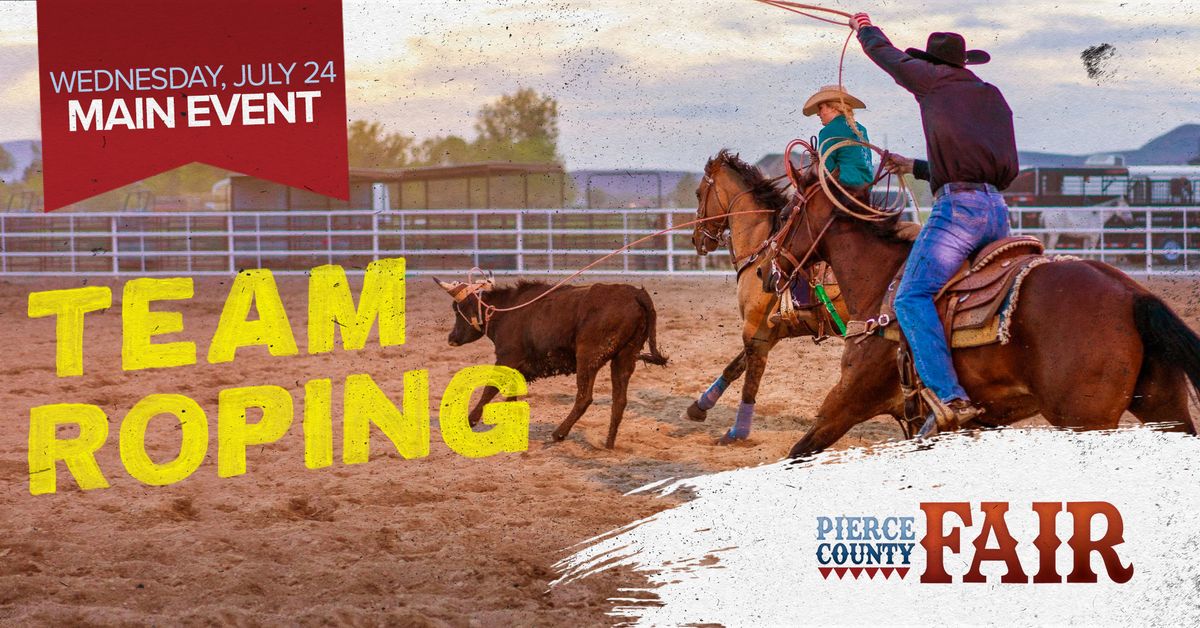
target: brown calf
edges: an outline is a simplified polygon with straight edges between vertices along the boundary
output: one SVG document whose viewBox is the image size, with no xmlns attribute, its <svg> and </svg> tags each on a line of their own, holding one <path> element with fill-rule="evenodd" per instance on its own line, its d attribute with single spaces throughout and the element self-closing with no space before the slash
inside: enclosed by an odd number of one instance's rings
<svg viewBox="0 0 1200 628">
<path fill-rule="evenodd" d="M 447 339 L 452 347 L 472 342 L 486 335 L 495 344 L 496 364 L 516 369 L 529 381 L 548 376 L 576 374 L 577 383 L 576 400 L 569 414 L 553 433 L 554 440 L 562 441 L 592 402 L 596 374 L 605 363 L 611 362 L 611 377 L 613 386 L 611 419 L 606 446 L 612 449 L 627 400 L 628 383 L 639 359 L 652 364 L 665 365 L 668 359 L 656 347 L 656 313 L 650 295 L 643 289 L 624 284 L 598 284 L 558 288 L 530 305 L 506 312 L 498 312 L 489 320 L 482 316 L 477 295 L 482 294 L 485 304 L 500 309 L 529 302 L 551 289 L 545 282 L 522 281 L 513 286 L 496 287 L 490 281 L 449 284 L 437 281 L 454 299 L 455 324 Z M 497 389 L 488 387 L 469 416 L 472 427 L 480 421 L 483 406 L 499 393 Z M 648 340 L 650 353 L 639 353 Z"/>
</svg>

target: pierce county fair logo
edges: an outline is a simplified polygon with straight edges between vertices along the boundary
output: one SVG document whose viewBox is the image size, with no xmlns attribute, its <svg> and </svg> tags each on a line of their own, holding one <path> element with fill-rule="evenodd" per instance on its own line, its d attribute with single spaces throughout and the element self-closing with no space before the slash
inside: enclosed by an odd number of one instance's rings
<svg viewBox="0 0 1200 628">
<path fill-rule="evenodd" d="M 1097 583 L 1100 577 L 1093 569 L 1093 556 L 1097 556 L 1109 581 L 1120 584 L 1128 582 L 1135 572 L 1132 563 L 1121 558 L 1116 547 L 1124 543 L 1124 524 L 1119 510 L 1109 502 L 1033 502 L 1029 507 L 1038 531 L 1026 539 L 1009 527 L 1009 502 L 981 502 L 977 507 L 968 502 L 929 502 L 919 504 L 925 520 L 925 535 L 917 541 L 915 516 L 820 516 L 816 518 L 816 559 L 823 578 L 876 579 L 905 578 L 913 564 L 913 550 L 919 545 L 927 560 L 918 580 L 922 583 L 986 583 L 1018 584 Z M 946 567 L 946 554 L 961 554 L 970 560 L 970 568 L 963 574 L 950 574 Z M 1064 541 L 1056 532 L 1059 515 L 1069 517 L 1071 533 Z M 1001 564 L 1005 572 L 997 578 L 983 575 L 984 564 Z M 1062 576 L 1057 553 L 1065 541 L 1070 557 L 1063 566 L 1070 571 Z M 1035 549 L 1036 560 L 1023 563 L 1017 550 L 1025 545 Z"/>
<path fill-rule="evenodd" d="M 869 578 L 875 578 L 877 574 L 888 580 L 894 574 L 903 579 L 909 571 L 916 537 L 913 528 L 915 517 L 838 516 L 834 517 L 817 517 L 817 559 L 821 575 L 828 580 L 831 573 L 841 579 L 848 574 L 856 579 L 863 575 Z"/>
</svg>

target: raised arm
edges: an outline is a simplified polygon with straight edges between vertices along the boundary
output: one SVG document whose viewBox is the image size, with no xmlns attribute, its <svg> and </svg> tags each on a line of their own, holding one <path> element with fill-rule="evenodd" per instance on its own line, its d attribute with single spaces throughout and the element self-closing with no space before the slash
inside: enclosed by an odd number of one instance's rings
<svg viewBox="0 0 1200 628">
<path fill-rule="evenodd" d="M 932 88 L 936 77 L 936 70 L 934 64 L 911 56 L 895 47 L 879 27 L 872 25 L 866 13 L 858 13 L 850 20 L 850 24 L 857 32 L 859 41 L 868 57 L 891 76 L 901 86 L 917 96 L 922 96 Z"/>
</svg>

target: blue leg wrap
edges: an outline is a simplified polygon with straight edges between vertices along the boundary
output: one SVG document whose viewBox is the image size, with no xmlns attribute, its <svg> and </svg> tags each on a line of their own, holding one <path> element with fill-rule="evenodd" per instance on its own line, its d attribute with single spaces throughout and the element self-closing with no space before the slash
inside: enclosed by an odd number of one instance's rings
<svg viewBox="0 0 1200 628">
<path fill-rule="evenodd" d="M 739 406 L 735 423 L 733 427 L 727 432 L 726 436 L 733 439 L 744 439 L 750 436 L 752 420 L 754 412 L 754 404 L 742 402 Z"/>
<path fill-rule="evenodd" d="M 706 411 L 712 408 L 717 402 L 729 385 L 723 376 L 716 379 L 713 383 L 701 396 L 697 401 L 697 406 L 702 410 Z"/>
</svg>

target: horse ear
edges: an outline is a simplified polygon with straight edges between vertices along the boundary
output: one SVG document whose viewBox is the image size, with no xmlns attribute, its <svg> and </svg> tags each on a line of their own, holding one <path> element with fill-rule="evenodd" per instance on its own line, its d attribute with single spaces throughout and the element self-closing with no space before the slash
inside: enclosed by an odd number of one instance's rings
<svg viewBox="0 0 1200 628">
<path fill-rule="evenodd" d="M 803 169 L 800 181 L 802 187 L 806 188 L 816 183 L 817 177 L 816 166 Z"/>
</svg>

